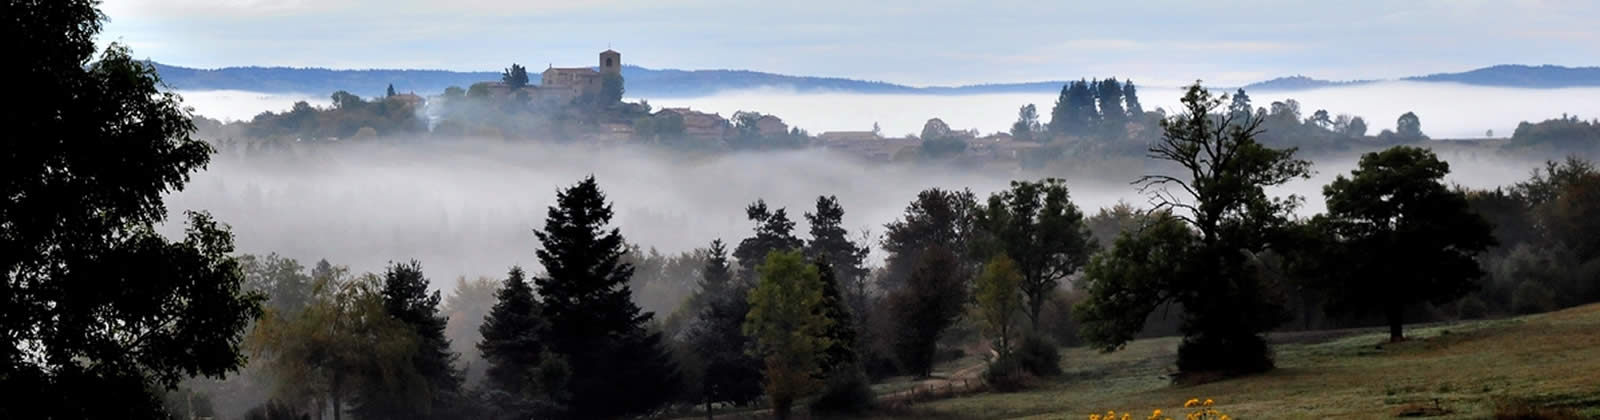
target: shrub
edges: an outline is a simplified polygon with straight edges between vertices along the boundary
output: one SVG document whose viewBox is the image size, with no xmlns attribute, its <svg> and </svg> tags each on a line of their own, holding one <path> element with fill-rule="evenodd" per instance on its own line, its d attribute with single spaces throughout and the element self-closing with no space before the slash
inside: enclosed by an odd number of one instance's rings
<svg viewBox="0 0 1600 420">
<path fill-rule="evenodd" d="M 1487 303 L 1481 298 L 1475 295 L 1464 298 L 1457 303 L 1457 316 L 1461 319 L 1478 319 L 1486 317 L 1489 309 Z"/>
<path fill-rule="evenodd" d="M 1062 373 L 1060 366 L 1060 354 L 1054 342 L 1047 337 L 1029 333 L 1021 342 L 1015 356 L 1020 367 L 1029 373 L 1036 376 L 1055 376 Z"/>
<path fill-rule="evenodd" d="M 1545 312 L 1555 308 L 1555 296 L 1548 287 L 1536 281 L 1528 280 L 1519 284 L 1513 294 L 1513 310 L 1520 314 L 1528 314 Z"/>
<path fill-rule="evenodd" d="M 1013 392 L 1026 389 L 1034 377 L 1023 369 L 1016 356 L 1011 356 L 1004 356 L 990 363 L 984 373 L 983 378 L 990 388 L 1002 392 Z"/>
<path fill-rule="evenodd" d="M 1186 373 L 1178 380 L 1184 382 L 1194 382 L 1185 379 L 1222 377 L 1267 371 L 1273 368 L 1274 364 L 1271 349 L 1260 336 L 1243 331 L 1228 338 L 1220 335 L 1201 334 L 1185 338 L 1179 347 L 1177 364 L 1180 371 Z"/>
<path fill-rule="evenodd" d="M 875 397 L 864 373 L 859 369 L 852 367 L 845 367 L 827 379 L 821 393 L 810 403 L 810 409 L 813 414 L 825 416 L 857 414 L 870 410 L 875 404 Z"/>
</svg>

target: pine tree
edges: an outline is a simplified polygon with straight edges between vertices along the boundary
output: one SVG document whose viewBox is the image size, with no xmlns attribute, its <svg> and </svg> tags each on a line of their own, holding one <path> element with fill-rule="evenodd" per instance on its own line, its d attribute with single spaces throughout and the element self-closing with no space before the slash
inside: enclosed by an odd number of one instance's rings
<svg viewBox="0 0 1600 420">
<path fill-rule="evenodd" d="M 1126 119 L 1127 113 L 1123 106 L 1123 86 L 1114 77 L 1096 82 L 1096 100 L 1102 120 L 1112 129 L 1122 129 L 1121 125 Z"/>
<path fill-rule="evenodd" d="M 806 244 L 806 255 L 813 259 L 822 258 L 831 265 L 836 279 L 845 288 L 851 308 L 858 314 L 864 310 L 865 282 L 869 270 L 865 266 L 865 260 L 870 251 L 867 247 L 858 245 L 847 237 L 848 231 L 842 227 L 844 212 L 836 196 L 818 196 L 815 211 L 803 214 L 810 226 L 809 232 L 812 239 Z"/>
<path fill-rule="evenodd" d="M 1133 118 L 1137 118 L 1143 115 L 1144 111 L 1137 95 L 1137 90 L 1134 84 L 1131 80 L 1126 80 L 1123 85 L 1123 97 L 1126 110 L 1129 116 Z"/>
<path fill-rule="evenodd" d="M 365 386 L 353 410 L 359 418 L 449 418 L 460 396 L 462 380 L 460 372 L 453 366 L 457 355 L 449 350 L 450 344 L 444 333 L 447 318 L 438 313 L 440 292 L 428 292 L 429 281 L 424 277 L 419 261 L 412 262 L 390 264 L 383 276 L 382 300 L 385 313 L 408 326 L 415 335 L 416 351 L 412 359 L 415 371 L 421 380 L 420 384 L 403 381 L 393 381 L 370 377 L 368 384 L 384 384 L 384 386 Z M 400 396 L 423 396 L 414 398 Z"/>
<path fill-rule="evenodd" d="M 767 255 L 774 251 L 799 250 L 805 244 L 792 234 L 795 223 L 788 218 L 785 209 L 769 210 L 764 200 L 759 200 L 746 207 L 747 218 L 755 223 L 755 236 L 742 240 L 734 251 L 734 257 L 738 259 L 741 270 L 739 274 L 745 282 L 753 282 L 756 278 L 756 266 L 764 262 Z"/>
<path fill-rule="evenodd" d="M 566 361 L 571 373 L 564 404 L 573 418 L 603 418 L 620 417 L 649 412 L 671 400 L 673 387 L 679 383 L 675 369 L 661 345 L 659 333 L 650 333 L 646 327 L 653 315 L 640 309 L 633 301 L 628 282 L 633 273 L 633 266 L 619 261 L 625 251 L 624 240 L 617 228 L 606 229 L 614 213 L 591 175 L 576 185 L 557 194 L 557 205 L 549 208 L 544 229 L 535 232 L 543 247 L 536 254 L 548 274 L 534 279 L 538 292 L 543 298 L 543 314 L 550 326 L 543 338 L 546 345 Z"/>
<path fill-rule="evenodd" d="M 544 319 L 530 283 L 526 281 L 524 271 L 519 267 L 512 267 L 503 285 L 496 293 L 497 301 L 479 328 L 482 339 L 477 345 L 488 365 L 485 379 L 489 388 L 519 399 L 547 390 L 536 390 L 530 376 L 541 363 L 546 349 L 539 336 L 549 327 Z"/>
<path fill-rule="evenodd" d="M 823 335 L 829 340 L 819 360 L 820 374 L 824 377 L 833 374 L 840 369 L 854 368 L 858 358 L 855 351 L 856 335 L 855 325 L 840 289 L 835 270 L 825 259 L 819 258 L 812 261 L 817 268 L 822 289 L 822 299 L 814 311 L 829 321 Z"/>
<path fill-rule="evenodd" d="M 746 298 L 750 289 L 746 284 L 734 282 L 725 249 L 719 239 L 712 243 L 711 252 L 702 271 L 701 289 L 697 299 L 703 302 L 697 323 L 689 329 L 686 341 L 701 354 L 704 365 L 701 394 L 709 416 L 714 402 L 741 405 L 756 401 L 762 394 L 761 362 L 750 355 L 751 340 L 742 333 L 742 326 L 749 308 Z"/>
<path fill-rule="evenodd" d="M 386 97 L 391 97 L 396 96 L 396 92 L 392 83 L 388 85 L 386 92 Z"/>
</svg>

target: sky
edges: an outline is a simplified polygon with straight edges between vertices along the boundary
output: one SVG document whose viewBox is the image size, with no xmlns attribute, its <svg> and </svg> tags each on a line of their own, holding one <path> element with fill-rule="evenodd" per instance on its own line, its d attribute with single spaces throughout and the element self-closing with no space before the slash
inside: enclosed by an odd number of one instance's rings
<svg viewBox="0 0 1600 420">
<path fill-rule="evenodd" d="M 1545 64 L 1589 66 L 1600 64 L 1600 1 L 1578 0 L 1136 1 L 1056 2 L 995 0 L 982 2 L 817 0 L 801 2 L 698 0 L 681 1 L 409 0 L 106 0 L 102 7 L 110 19 L 99 42 L 124 42 L 140 57 L 171 64 L 208 68 L 249 65 L 344 68 L 403 68 L 492 71 L 516 62 L 532 67 L 594 65 L 596 53 L 609 47 L 623 52 L 623 62 L 651 68 L 744 69 L 785 74 L 846 77 L 922 86 L 1015 82 L 1117 76 L 1149 85 L 1177 86 L 1199 78 L 1216 85 L 1235 85 L 1295 74 L 1334 80 L 1385 78 L 1465 70 L 1497 64 Z"/>
</svg>

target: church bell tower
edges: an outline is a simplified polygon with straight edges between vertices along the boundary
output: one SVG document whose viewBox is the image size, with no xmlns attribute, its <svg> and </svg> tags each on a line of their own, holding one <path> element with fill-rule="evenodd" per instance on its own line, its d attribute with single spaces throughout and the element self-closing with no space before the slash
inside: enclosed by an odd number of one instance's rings
<svg viewBox="0 0 1600 420">
<path fill-rule="evenodd" d="M 620 53 L 616 51 L 608 49 L 599 54 L 599 71 L 603 74 L 616 74 L 620 75 L 621 69 L 621 64 Z"/>
</svg>

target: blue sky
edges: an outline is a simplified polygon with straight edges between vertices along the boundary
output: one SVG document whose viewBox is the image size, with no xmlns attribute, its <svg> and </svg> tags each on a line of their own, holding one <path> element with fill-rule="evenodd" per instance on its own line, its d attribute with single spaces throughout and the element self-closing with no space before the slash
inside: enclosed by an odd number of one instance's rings
<svg viewBox="0 0 1600 420">
<path fill-rule="evenodd" d="M 1466 70 L 1499 63 L 1600 66 L 1600 1 L 1584 0 L 1118 1 L 1062 2 L 992 0 L 983 2 L 819 0 L 799 2 L 739 1 L 473 0 L 106 0 L 102 7 L 111 18 L 100 41 L 130 44 L 136 55 L 172 64 L 202 67 L 272 65 L 344 68 L 418 68 L 486 71 L 517 62 L 533 67 L 594 64 L 596 53 L 610 46 L 622 52 L 625 63 L 655 68 L 706 69 L 725 68 L 877 80 L 916 85 L 943 85 L 1070 79 L 1107 76 L 1130 77 L 1145 85 L 1177 85 L 1202 77 L 1208 84 L 1231 85 L 1296 74 L 1335 80 L 1395 77 Z"/>
</svg>

